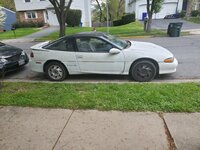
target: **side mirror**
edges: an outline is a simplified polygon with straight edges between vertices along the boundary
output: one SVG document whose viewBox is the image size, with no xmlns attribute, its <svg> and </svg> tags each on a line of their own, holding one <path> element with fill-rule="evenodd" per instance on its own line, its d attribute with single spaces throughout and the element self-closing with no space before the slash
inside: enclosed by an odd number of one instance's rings
<svg viewBox="0 0 200 150">
<path fill-rule="evenodd" d="M 113 49 L 110 49 L 109 53 L 112 54 L 118 54 L 122 51 L 116 48 L 111 48 Z"/>
</svg>

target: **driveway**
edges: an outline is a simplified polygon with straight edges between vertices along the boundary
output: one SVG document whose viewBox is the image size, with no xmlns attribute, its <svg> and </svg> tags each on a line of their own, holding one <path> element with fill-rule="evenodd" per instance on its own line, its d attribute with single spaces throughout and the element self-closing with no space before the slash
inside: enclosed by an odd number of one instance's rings
<svg viewBox="0 0 200 150">
<path fill-rule="evenodd" d="M 170 50 L 176 57 L 179 61 L 179 65 L 176 73 L 169 75 L 163 75 L 161 76 L 157 79 L 155 81 L 177 80 L 180 79 L 200 79 L 200 67 L 199 63 L 200 57 L 200 35 L 195 35 L 197 36 L 187 36 L 175 38 L 167 37 L 145 38 L 133 39 L 131 40 L 141 41 L 152 42 L 156 44 L 160 45 Z M 84 81 L 88 82 L 89 81 L 97 82 L 126 82 L 131 81 L 129 77 L 127 76 L 105 75 L 76 75 L 72 76 L 69 76 L 71 77 L 65 81 L 69 82 L 67 81 L 77 82 Z M 6 76 L 6 79 L 35 80 L 39 81 L 43 80 L 47 80 L 45 79 L 44 74 L 34 73 L 36 72 L 31 72 L 28 64 L 25 68 L 21 70 L 14 73 L 11 73 Z M 23 43 L 9 43 L 11 44 L 20 47 L 25 50 L 29 55 L 30 53 L 30 47 L 37 43 L 31 42 L 27 42 Z"/>
<path fill-rule="evenodd" d="M 3 40 L 3 42 L 8 43 L 27 43 L 33 41 L 35 41 L 33 40 L 41 37 L 48 36 L 50 34 L 59 30 L 59 27 L 57 26 L 50 26 L 52 27 L 45 28 L 35 33 L 25 36 L 20 38 L 7 40 Z"/>
<path fill-rule="evenodd" d="M 183 23 L 182 30 L 189 30 L 200 29 L 200 24 L 198 24 L 186 21 L 182 19 L 156 19 L 158 20 L 153 20 L 152 23 L 152 28 L 157 29 L 165 29 L 165 31 L 168 27 L 169 23 L 181 22 Z"/>
</svg>

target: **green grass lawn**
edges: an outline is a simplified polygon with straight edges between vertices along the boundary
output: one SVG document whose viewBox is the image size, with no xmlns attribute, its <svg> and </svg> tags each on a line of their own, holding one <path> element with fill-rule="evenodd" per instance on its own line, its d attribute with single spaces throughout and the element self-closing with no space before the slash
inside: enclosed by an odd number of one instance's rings
<svg viewBox="0 0 200 150">
<path fill-rule="evenodd" d="M 134 23 L 127 24 L 127 25 L 111 27 L 109 28 L 110 34 L 121 37 L 134 36 L 141 36 L 145 35 L 158 36 L 162 36 L 166 35 L 166 31 L 156 30 L 152 30 L 152 32 L 151 33 L 147 33 L 143 31 L 143 25 L 139 22 L 132 22 Z M 89 27 L 67 27 L 66 30 L 66 35 L 70 35 L 81 32 L 85 32 L 92 31 L 93 28 Z M 38 41 L 53 40 L 58 38 L 59 33 L 58 32 L 54 32 L 56 33 L 53 33 L 48 36 L 37 39 Z M 107 28 L 105 27 L 97 27 L 96 30 L 98 32 L 107 32 Z"/>
<path fill-rule="evenodd" d="M 15 36 L 13 32 L 13 31 L 0 32 L 0 40 L 7 39 L 12 39 L 21 37 L 31 34 L 40 30 L 41 29 L 35 28 L 19 28 L 15 30 L 16 38 Z"/>
<path fill-rule="evenodd" d="M 99 84 L 90 84 L 84 83 L 80 84 L 58 83 L 14 83 L 4 82 L 0 90 L 0 105 L 5 106 L 24 106 L 37 107 L 56 108 L 79 109 L 88 109 L 109 110 L 132 111 L 151 111 L 158 112 L 156 111 L 169 112 L 200 112 L 200 83 L 191 83 L 169 84 L 143 83 L 111 84 L 113 83 Z"/>
<path fill-rule="evenodd" d="M 192 18 L 184 19 L 191 22 L 200 24 L 200 17 L 190 17 Z"/>
</svg>

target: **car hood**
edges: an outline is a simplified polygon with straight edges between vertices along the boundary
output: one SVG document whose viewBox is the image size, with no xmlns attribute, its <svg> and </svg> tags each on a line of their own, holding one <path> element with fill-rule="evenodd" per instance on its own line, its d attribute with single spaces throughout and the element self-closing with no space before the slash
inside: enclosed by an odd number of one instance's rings
<svg viewBox="0 0 200 150">
<path fill-rule="evenodd" d="M 156 55 L 168 57 L 173 57 L 173 54 L 171 52 L 164 48 L 158 45 L 151 43 L 145 42 L 129 41 L 131 42 L 131 46 L 126 50 L 135 51 L 137 51 L 144 54 L 145 55 L 156 56 Z"/>
<path fill-rule="evenodd" d="M 5 45 L 1 45 L 0 48 L 0 58 L 7 58 L 13 56 L 22 52 L 22 49 L 14 47 L 15 46 Z"/>
</svg>

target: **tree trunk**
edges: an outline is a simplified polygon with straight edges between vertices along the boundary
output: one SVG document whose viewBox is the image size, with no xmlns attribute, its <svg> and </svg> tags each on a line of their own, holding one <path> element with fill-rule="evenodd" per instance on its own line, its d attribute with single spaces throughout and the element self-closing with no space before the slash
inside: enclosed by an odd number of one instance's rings
<svg viewBox="0 0 200 150">
<path fill-rule="evenodd" d="M 187 6 L 186 11 L 186 15 L 188 18 L 191 14 L 192 8 L 192 4 L 193 0 L 187 0 Z"/>
<path fill-rule="evenodd" d="M 66 36 L 65 35 L 65 27 L 66 17 L 65 13 L 66 14 L 64 11 L 64 7 L 62 11 L 61 9 L 60 20 L 60 24 L 59 22 L 60 28 L 59 38 L 60 37 Z"/>
<path fill-rule="evenodd" d="M 149 16 L 147 23 L 147 27 L 146 32 L 149 32 L 147 33 L 151 32 L 152 19 L 152 16 Z"/>
<path fill-rule="evenodd" d="M 65 36 L 65 22 L 62 21 L 60 24 L 60 28 L 59 37 L 61 37 Z"/>
<path fill-rule="evenodd" d="M 100 21 L 101 22 L 102 21 L 102 17 L 103 13 L 102 12 L 101 6 L 98 0 L 96 0 L 96 2 L 99 8 L 100 14 L 99 22 Z"/>
<path fill-rule="evenodd" d="M 61 37 L 65 35 L 65 28 L 66 16 L 70 8 L 71 4 L 73 0 L 68 0 L 68 3 L 66 7 L 65 2 L 65 0 L 49 0 L 54 7 L 56 14 L 59 24 L 60 28 L 59 37 Z"/>
</svg>

